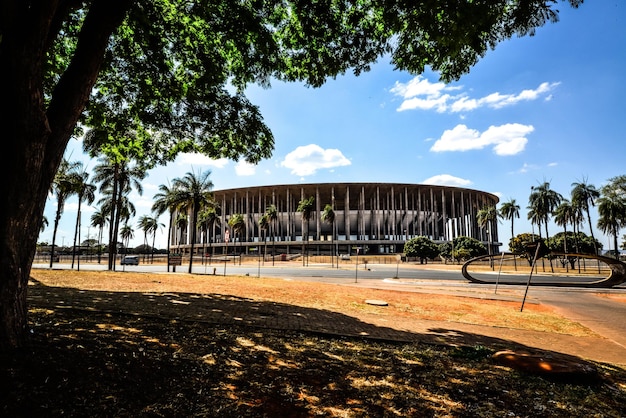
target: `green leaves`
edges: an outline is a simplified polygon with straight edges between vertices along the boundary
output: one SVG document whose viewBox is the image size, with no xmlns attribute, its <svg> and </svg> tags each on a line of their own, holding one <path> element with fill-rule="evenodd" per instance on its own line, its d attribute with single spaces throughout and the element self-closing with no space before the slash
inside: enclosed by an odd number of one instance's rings
<svg viewBox="0 0 626 418">
<path fill-rule="evenodd" d="M 535 28 L 558 18 L 553 0 L 532 0 L 521 2 L 506 0 L 441 1 L 375 0 L 281 0 L 203 0 L 191 3 L 183 0 L 158 0 L 150 2 L 135 2 L 112 39 L 84 118 L 88 126 L 108 131 L 112 148 L 120 148 L 119 133 L 136 132 L 127 148 L 119 149 L 120 154 L 131 152 L 145 160 L 147 166 L 170 161 L 180 152 L 197 151 L 214 158 L 244 159 L 252 164 L 270 156 L 274 146 L 274 139 L 259 110 L 243 94 L 249 82 L 269 86 L 270 80 L 301 81 L 312 87 L 320 86 L 329 78 L 350 71 L 358 75 L 382 57 L 388 57 L 398 69 L 420 74 L 429 66 L 446 81 L 457 79 L 498 43 L 515 35 L 533 34 Z M 67 14 L 51 51 L 48 66 L 51 93 L 55 76 L 62 73 L 72 58 L 83 20 L 90 11 L 81 9 Z M 570 0 L 570 5 L 577 6 L 581 0 Z M 116 153 L 109 147 L 101 152 Z"/>
</svg>

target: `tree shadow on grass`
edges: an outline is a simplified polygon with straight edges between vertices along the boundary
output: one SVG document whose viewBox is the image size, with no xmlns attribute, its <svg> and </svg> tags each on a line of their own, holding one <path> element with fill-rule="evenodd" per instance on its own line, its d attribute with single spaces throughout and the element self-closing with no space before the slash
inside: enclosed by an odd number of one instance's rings
<svg viewBox="0 0 626 418">
<path fill-rule="evenodd" d="M 572 389 L 572 385 L 558 384 L 495 365 L 490 355 L 499 348 L 533 349 L 501 339 L 443 329 L 436 330 L 439 338 L 431 341 L 429 335 L 376 326 L 346 315 L 330 311 L 217 294 L 105 292 L 33 285 L 29 289 L 32 341 L 30 348 L 12 354 L 0 367 L 0 416 L 141 416 L 294 417 L 317 416 L 526 416 L 530 414 L 555 416 L 626 415 L 626 374 L 622 369 L 601 366 L 612 383 Z"/>
</svg>

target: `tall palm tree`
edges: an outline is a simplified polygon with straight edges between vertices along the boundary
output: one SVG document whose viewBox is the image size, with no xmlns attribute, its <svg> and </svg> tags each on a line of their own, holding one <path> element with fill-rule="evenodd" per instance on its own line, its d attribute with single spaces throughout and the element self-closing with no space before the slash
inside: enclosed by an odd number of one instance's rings
<svg viewBox="0 0 626 418">
<path fill-rule="evenodd" d="M 495 206 L 487 206 L 477 212 L 477 222 L 479 227 L 486 229 L 487 233 L 488 241 L 488 254 L 492 254 L 492 232 L 494 227 L 494 223 L 498 221 L 498 212 Z"/>
<path fill-rule="evenodd" d="M 192 271 L 194 249 L 197 232 L 198 214 L 203 207 L 212 204 L 213 200 L 212 192 L 213 184 L 210 178 L 211 170 L 197 176 L 194 172 L 189 172 L 182 178 L 175 178 L 172 183 L 174 191 L 174 201 L 181 210 L 185 210 L 189 212 L 191 217 L 191 237 L 189 271 L 190 275 Z"/>
<path fill-rule="evenodd" d="M 128 207 L 128 195 L 134 188 L 140 196 L 143 192 L 143 188 L 141 182 L 146 176 L 145 169 L 137 165 L 131 165 L 128 160 L 121 160 L 113 158 L 101 158 L 100 162 L 94 169 L 94 181 L 100 182 L 100 192 L 108 194 L 110 203 L 106 206 L 109 211 L 109 270 L 115 269 L 115 257 L 117 249 L 115 241 L 117 237 L 120 223 L 124 214 L 124 198 Z"/>
<path fill-rule="evenodd" d="M 209 246 L 209 251 L 212 257 L 212 243 L 214 235 L 215 228 L 221 225 L 221 221 L 220 217 L 218 213 L 218 208 L 214 203 L 202 209 L 198 216 L 199 220 L 199 224 L 205 232 L 206 241 L 208 242 Z"/>
<path fill-rule="evenodd" d="M 103 210 L 99 209 L 94 212 L 91 217 L 91 226 L 97 227 L 99 231 L 98 238 L 98 263 L 102 262 L 101 261 L 102 247 L 102 241 L 103 231 L 106 225 L 108 224 L 109 220 L 106 214 Z"/>
<path fill-rule="evenodd" d="M 321 214 L 321 219 L 325 222 L 331 225 L 331 267 L 333 266 L 334 254 L 334 250 L 335 228 L 335 213 L 331 204 L 326 204 Z"/>
<path fill-rule="evenodd" d="M 84 169 L 81 171 L 72 173 L 70 176 L 70 180 L 74 192 L 78 198 L 78 203 L 76 223 L 73 243 L 72 258 L 72 269 L 74 265 L 77 240 L 80 240 L 79 233 L 81 222 L 81 218 L 82 214 L 81 209 L 82 202 L 84 201 L 89 205 L 91 205 L 95 199 L 96 186 L 89 182 L 89 173 Z"/>
<path fill-rule="evenodd" d="M 613 236 L 614 242 L 615 256 L 619 259 L 618 244 L 618 236 L 621 228 L 626 226 L 626 200 L 623 191 L 619 191 L 609 185 L 602 188 L 602 196 L 597 200 L 599 217 L 596 225 L 605 233 Z"/>
<path fill-rule="evenodd" d="M 572 204 L 586 213 L 590 230 L 590 234 L 594 245 L 595 254 L 599 253 L 598 252 L 596 241 L 594 236 L 590 214 L 590 206 L 595 206 L 595 202 L 600 196 L 600 192 L 596 189 L 594 185 L 587 183 L 586 179 L 582 179 L 584 181 L 572 183 L 573 188 L 571 192 Z"/>
<path fill-rule="evenodd" d="M 563 199 L 559 205 L 554 212 L 554 220 L 555 224 L 563 227 L 564 231 L 564 253 L 568 253 L 567 242 L 567 224 L 575 222 L 576 215 L 574 206 L 567 199 Z"/>
<path fill-rule="evenodd" d="M 125 253 L 127 253 L 130 239 L 134 238 L 134 231 L 126 222 L 122 228 L 120 228 L 119 234 L 125 249 Z"/>
<path fill-rule="evenodd" d="M 188 216 L 184 213 L 178 213 L 175 221 L 175 225 L 177 232 L 178 230 L 178 235 L 176 238 L 176 244 L 180 246 L 183 241 L 183 234 L 184 232 L 187 228 L 189 224 L 189 220 Z"/>
<path fill-rule="evenodd" d="M 152 236 L 151 257 L 151 262 L 154 262 L 154 249 L 155 243 L 156 233 L 159 229 L 164 227 L 163 223 L 159 223 L 158 219 L 159 218 L 147 215 L 144 215 L 139 218 L 138 226 L 144 233 L 144 248 L 147 248 L 148 244 L 147 243 L 148 236 L 151 235 Z"/>
<path fill-rule="evenodd" d="M 140 230 L 142 230 L 144 234 L 144 249 L 147 249 L 148 246 L 147 241 L 148 232 L 150 228 L 150 221 L 151 217 L 147 215 L 143 215 L 139 218 L 137 226 Z"/>
<path fill-rule="evenodd" d="M 511 238 L 515 237 L 514 232 L 514 218 L 520 218 L 520 206 L 517 204 L 515 199 L 511 199 L 507 202 L 504 202 L 501 206 L 499 211 L 499 215 L 503 218 L 511 221 Z"/>
<path fill-rule="evenodd" d="M 313 196 L 301 199 L 296 210 L 301 213 L 302 218 L 303 240 L 303 265 L 305 265 L 306 253 L 305 249 L 308 244 L 309 225 L 309 221 L 314 211 L 314 204 L 315 200 Z"/>
<path fill-rule="evenodd" d="M 177 209 L 176 202 L 174 202 L 174 191 L 169 186 L 161 184 L 159 187 L 159 192 L 153 196 L 154 202 L 151 209 L 155 213 L 157 218 L 165 212 L 169 213 L 167 244 L 167 271 L 169 272 L 169 268 L 170 247 L 172 238 L 171 235 L 174 222 L 174 214 Z"/>
<path fill-rule="evenodd" d="M 242 246 L 241 239 L 241 233 L 245 228 L 245 220 L 244 215 L 238 213 L 234 213 L 236 214 L 232 214 L 228 221 L 228 224 L 231 228 L 233 232 L 235 243 L 238 237 L 239 238 L 240 250 L 240 256 L 241 254 L 241 250 Z"/>
<path fill-rule="evenodd" d="M 58 168 L 58 169 L 52 184 L 52 192 L 55 196 L 57 201 L 57 207 L 54 220 L 53 234 L 51 246 L 50 263 L 50 267 L 52 267 L 55 253 L 55 245 L 57 232 L 60 219 L 64 210 L 64 205 L 68 197 L 75 193 L 73 184 L 71 181 L 72 176 L 82 168 L 82 162 L 70 162 L 64 158 Z"/>
<path fill-rule="evenodd" d="M 272 239 L 272 265 L 274 265 L 275 257 L 275 248 L 274 250 L 275 243 L 276 225 L 278 218 L 278 212 L 277 207 L 273 204 L 272 204 L 266 208 L 265 214 L 267 215 L 270 226 L 271 235 Z"/>
<path fill-rule="evenodd" d="M 259 219 L 258 223 L 259 225 L 259 229 L 263 232 L 264 250 L 263 262 L 265 261 L 267 241 L 267 232 L 269 228 L 270 223 L 269 219 L 269 215 L 265 212 Z"/>
<path fill-rule="evenodd" d="M 530 188 L 532 191 L 529 200 L 530 205 L 539 220 L 539 228 L 541 228 L 540 222 L 544 223 L 546 235 L 546 239 L 549 239 L 548 224 L 552 213 L 563 199 L 563 196 L 550 188 L 550 183 L 545 181 L 538 186 Z"/>
</svg>

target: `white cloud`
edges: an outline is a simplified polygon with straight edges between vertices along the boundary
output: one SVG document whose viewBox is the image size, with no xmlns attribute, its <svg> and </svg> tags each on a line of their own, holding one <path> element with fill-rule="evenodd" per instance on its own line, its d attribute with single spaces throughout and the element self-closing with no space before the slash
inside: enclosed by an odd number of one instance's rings
<svg viewBox="0 0 626 418">
<path fill-rule="evenodd" d="M 526 89 L 516 94 L 503 94 L 495 92 L 481 98 L 472 98 L 466 93 L 461 91 L 458 95 L 448 93 L 457 90 L 462 90 L 462 87 L 450 86 L 440 82 L 432 83 L 421 76 L 417 76 L 407 83 L 396 82 L 390 90 L 391 93 L 404 99 L 397 111 L 420 109 L 421 110 L 435 110 L 440 113 L 447 112 L 457 113 L 471 111 L 481 107 L 490 107 L 496 109 L 514 105 L 523 101 L 534 101 L 545 95 L 545 100 L 549 101 L 552 97 L 549 93 L 561 83 L 557 82 L 549 83 L 544 81 L 535 89 Z"/>
<path fill-rule="evenodd" d="M 242 160 L 237 163 L 235 167 L 235 171 L 238 176 L 251 176 L 256 174 L 256 165 L 252 164 L 249 163 L 243 160 Z"/>
<path fill-rule="evenodd" d="M 202 154 L 196 153 L 182 153 L 178 156 L 176 161 L 178 165 L 210 166 L 218 168 L 223 168 L 228 164 L 229 160 L 225 158 L 216 159 L 212 159 Z"/>
<path fill-rule="evenodd" d="M 537 170 L 539 167 L 535 165 L 526 163 L 524 163 L 522 167 L 518 170 L 512 173 L 517 173 L 521 174 L 528 173 L 526 172 Z"/>
<path fill-rule="evenodd" d="M 427 179 L 422 182 L 423 184 L 436 185 L 448 186 L 459 187 L 465 187 L 471 185 L 472 181 L 464 179 L 447 174 L 436 175 L 431 177 Z"/>
<path fill-rule="evenodd" d="M 434 152 L 457 151 L 464 151 L 482 149 L 486 147 L 492 146 L 495 153 L 502 156 L 518 154 L 524 150 L 528 141 L 526 136 L 535 130 L 533 126 L 514 123 L 497 126 L 491 126 L 485 131 L 481 133 L 477 130 L 468 128 L 465 124 L 460 124 L 450 130 L 446 130 L 438 140 L 433 145 L 430 150 Z"/>
<path fill-rule="evenodd" d="M 337 149 L 324 149 L 315 144 L 297 147 L 296 149 L 286 155 L 284 159 L 279 165 L 291 169 L 291 173 L 298 176 L 306 176 L 315 174 L 317 170 L 349 165 L 352 163 Z"/>
</svg>

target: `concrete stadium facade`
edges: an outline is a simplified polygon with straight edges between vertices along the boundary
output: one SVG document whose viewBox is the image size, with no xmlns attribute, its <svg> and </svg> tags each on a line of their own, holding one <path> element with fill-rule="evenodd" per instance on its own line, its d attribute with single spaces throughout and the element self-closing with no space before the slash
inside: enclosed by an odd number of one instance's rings
<svg viewBox="0 0 626 418">
<path fill-rule="evenodd" d="M 354 254 L 357 249 L 369 254 L 400 253 L 407 239 L 419 236 L 426 236 L 436 242 L 450 241 L 457 236 L 469 236 L 477 239 L 497 250 L 498 244 L 497 225 L 491 231 L 478 227 L 477 214 L 481 208 L 497 205 L 499 198 L 493 194 L 464 188 L 430 185 L 390 183 L 321 183 L 314 184 L 273 185 L 230 189 L 214 191 L 214 199 L 219 206 L 220 222 L 210 231 L 198 228 L 194 254 L 218 254 L 231 253 L 255 254 L 263 243 L 270 245 L 275 254 L 291 254 L 301 252 L 304 237 L 308 237 L 307 250 L 310 254 Z M 171 234 L 171 250 L 188 254 L 191 246 L 188 241 L 189 231 L 179 231 L 173 224 Z M 297 210 L 300 200 L 314 197 L 314 208 L 307 226 Z M 276 220 L 265 230 L 259 227 L 259 220 L 270 205 L 275 205 L 277 212 Z M 238 237 L 229 230 L 228 221 L 233 214 L 243 215 L 245 225 Z M 327 204 L 332 206 L 335 216 L 334 225 L 323 221 L 321 214 Z"/>
</svg>

